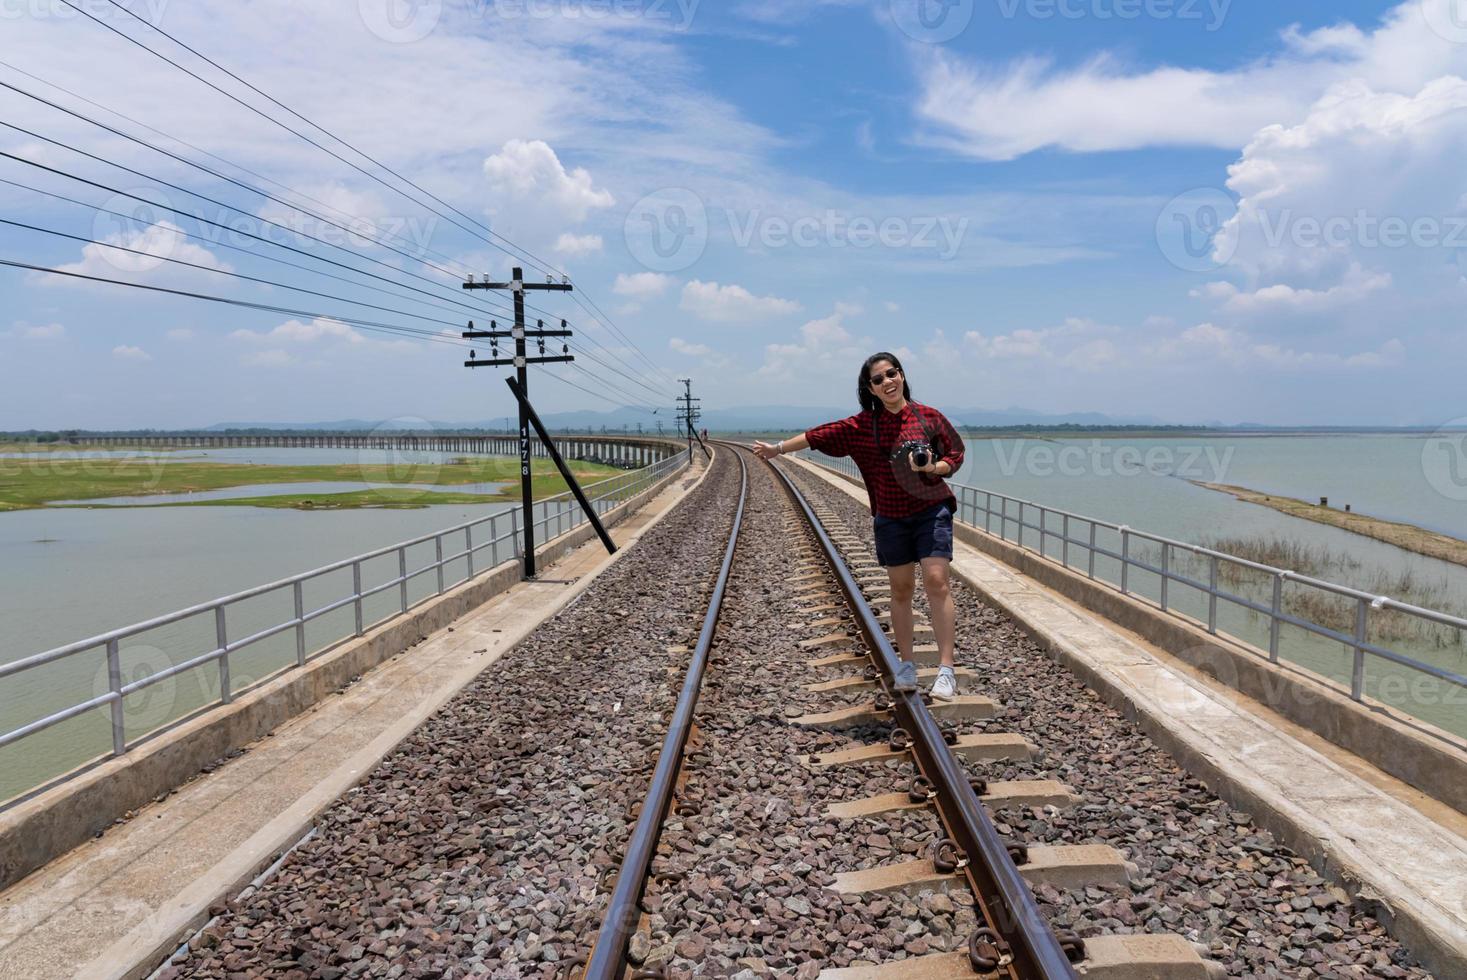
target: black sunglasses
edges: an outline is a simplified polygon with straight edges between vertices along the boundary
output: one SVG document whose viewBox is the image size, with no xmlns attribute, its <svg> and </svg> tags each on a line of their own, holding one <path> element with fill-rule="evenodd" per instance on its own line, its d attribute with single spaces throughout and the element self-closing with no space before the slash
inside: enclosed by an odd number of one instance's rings
<svg viewBox="0 0 1467 980">
<path fill-rule="evenodd" d="M 873 385 L 881 384 L 885 380 L 893 380 L 900 376 L 901 372 L 896 368 L 889 368 L 883 373 L 878 373 L 868 378 L 868 384 Z"/>
</svg>

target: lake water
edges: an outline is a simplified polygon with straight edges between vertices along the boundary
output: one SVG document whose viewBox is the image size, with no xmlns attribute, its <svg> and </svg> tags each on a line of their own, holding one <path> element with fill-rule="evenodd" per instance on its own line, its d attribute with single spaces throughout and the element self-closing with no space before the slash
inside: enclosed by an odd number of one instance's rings
<svg viewBox="0 0 1467 980">
<path fill-rule="evenodd" d="M 300 510 L 226 506 L 44 508 L 0 513 L 0 663 L 5 663 L 383 547 L 516 508 L 517 502 L 496 502 L 479 505 L 433 505 L 418 509 Z M 0 734 L 107 691 L 105 653 L 99 648 L 0 682 Z M 0 750 L 0 801 L 46 777 L 90 758 L 111 744 L 107 712 L 95 711 Z M 187 454 L 187 458 L 258 464 L 388 464 L 398 476 L 424 478 L 456 457 L 442 454 L 310 449 L 231 449 Z M 212 615 L 158 629 L 126 642 L 122 652 L 125 683 L 213 648 Z M 125 703 L 130 738 L 218 696 L 217 667 L 209 665 L 129 697 Z M 287 632 L 231 658 L 236 689 L 293 660 L 294 636 Z M 289 589 L 231 611 L 232 638 L 286 620 L 292 615 Z M 306 589 L 307 610 L 318 608 L 350 592 L 350 570 L 324 576 Z M 351 608 L 326 615 L 308 627 L 309 650 L 349 631 Z M 363 604 L 368 624 L 395 611 L 400 597 L 391 588 Z M 365 585 L 387 580 L 397 573 L 395 554 L 364 566 Z M 366 483 L 270 485 L 287 493 L 363 489 Z M 45 465 L 105 465 L 111 457 L 49 454 Z M 441 489 L 491 493 L 505 485 L 496 483 L 446 487 L 418 483 L 428 498 Z M 432 541 L 409 550 L 409 569 L 421 568 L 435 558 Z M 416 601 L 437 587 L 434 574 L 413 581 L 409 601 Z M 217 494 L 256 495 L 260 486 L 178 496 L 194 500 Z M 446 555 L 463 550 L 464 536 L 445 539 Z M 467 568 L 462 560 L 447 567 L 448 580 L 462 577 Z M 165 497 L 113 498 L 117 502 L 158 502 Z M 507 541 L 499 551 L 502 560 L 514 552 Z M 477 560 L 481 569 L 490 561 L 486 551 Z M 166 454 L 162 465 L 185 454 Z"/>
</svg>

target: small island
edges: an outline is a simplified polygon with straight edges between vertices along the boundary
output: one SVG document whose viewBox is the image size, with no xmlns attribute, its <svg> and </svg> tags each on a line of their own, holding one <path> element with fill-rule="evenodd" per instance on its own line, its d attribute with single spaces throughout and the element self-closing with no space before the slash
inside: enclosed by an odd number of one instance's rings
<svg viewBox="0 0 1467 980">
<path fill-rule="evenodd" d="M 1227 493 L 1240 500 L 1266 507 L 1293 516 L 1336 527 L 1391 544 L 1419 554 L 1467 567 L 1467 541 L 1410 524 L 1337 509 L 1277 494 L 1268 494 L 1244 487 L 1193 480 L 1193 484 L 1215 491 Z"/>
</svg>

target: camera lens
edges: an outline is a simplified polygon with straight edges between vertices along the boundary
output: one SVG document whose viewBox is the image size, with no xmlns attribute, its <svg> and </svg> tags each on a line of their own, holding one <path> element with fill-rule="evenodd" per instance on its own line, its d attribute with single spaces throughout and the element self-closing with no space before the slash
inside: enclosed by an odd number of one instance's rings
<svg viewBox="0 0 1467 980">
<path fill-rule="evenodd" d="M 917 466 L 924 467 L 929 464 L 930 456 L 929 452 L 923 449 L 919 449 L 913 452 L 913 457 Z"/>
</svg>

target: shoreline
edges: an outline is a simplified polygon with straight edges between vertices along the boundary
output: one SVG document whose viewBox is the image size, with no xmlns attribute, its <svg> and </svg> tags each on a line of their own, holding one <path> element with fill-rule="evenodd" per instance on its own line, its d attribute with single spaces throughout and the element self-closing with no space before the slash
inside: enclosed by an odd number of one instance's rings
<svg viewBox="0 0 1467 980">
<path fill-rule="evenodd" d="M 1241 501 L 1267 507 L 1281 513 L 1338 528 L 1390 544 L 1420 555 L 1467 567 L 1467 541 L 1407 523 L 1394 521 L 1317 505 L 1291 497 L 1263 492 L 1240 486 L 1192 480 L 1193 485 L 1228 494 Z"/>
</svg>

